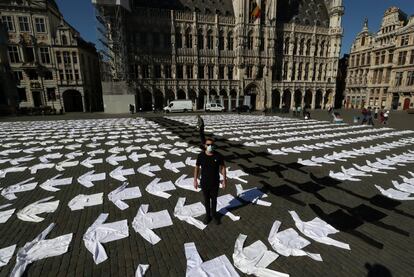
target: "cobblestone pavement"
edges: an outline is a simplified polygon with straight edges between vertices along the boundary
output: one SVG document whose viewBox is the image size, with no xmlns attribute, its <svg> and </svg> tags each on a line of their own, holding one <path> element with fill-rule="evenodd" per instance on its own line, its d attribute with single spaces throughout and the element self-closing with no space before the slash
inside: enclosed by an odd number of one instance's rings
<svg viewBox="0 0 414 277">
<path fill-rule="evenodd" d="M 269 195 L 265 200 L 273 204 L 269 207 L 246 203 L 230 211 L 241 218 L 235 222 L 224 215 L 221 226 L 210 224 L 202 231 L 174 217 L 173 212 L 179 197 L 185 197 L 188 204 L 202 201 L 202 194 L 179 188 L 169 192 L 172 196 L 167 199 L 149 194 L 144 188 L 156 177 L 164 181 L 176 181 L 183 173 L 192 177 L 193 167 L 188 165 L 177 174 L 163 167 L 166 159 L 177 162 L 196 157 L 194 151 L 199 142 L 195 126 L 196 120 L 192 115 L 163 117 L 157 114 L 150 114 L 142 118 L 120 116 L 116 118 L 94 114 L 83 120 L 72 120 L 76 115 L 57 117 L 65 120 L 44 121 L 21 118 L 19 122 L 6 119 L 0 125 L 0 160 L 31 156 L 34 160 L 22 162 L 20 166 L 29 167 L 40 163 L 39 157 L 53 153 L 62 153 L 62 158 L 49 160 L 56 163 L 66 160 L 74 152 L 81 152 L 73 160 L 82 161 L 91 156 L 91 151 L 101 148 L 106 152 L 96 154 L 95 159 L 103 158 L 104 162 L 96 164 L 93 169 L 97 173 L 106 173 L 106 180 L 94 182 L 94 186 L 88 189 L 78 183 L 77 178 L 91 170 L 81 165 L 69 167 L 60 172 L 55 168 L 43 169 L 32 175 L 28 169 L 22 172 L 8 173 L 0 181 L 2 189 L 33 177 L 39 185 L 58 174 L 63 174 L 60 178 L 74 177 L 71 185 L 63 186 L 56 192 L 46 191 L 38 186 L 33 190 L 16 194 L 17 200 L 9 201 L 0 195 L 0 206 L 10 203 L 15 212 L 8 221 L 0 225 L 0 249 L 17 243 L 16 251 L 39 234 L 52 222 L 57 224 L 47 238 L 53 238 L 70 233 L 74 235 L 67 254 L 35 261 L 26 270 L 27 276 L 134 276 L 138 264 L 150 264 L 150 269 L 145 276 L 185 276 L 186 264 L 183 243 L 194 242 L 202 258 L 206 261 L 224 254 L 233 262 L 232 256 L 236 239 L 240 233 L 247 235 L 246 246 L 259 239 L 271 249 L 267 239 L 274 220 L 282 221 L 281 230 L 296 227 L 288 211 L 296 211 L 304 222 L 319 217 L 340 231 L 330 237 L 350 244 L 350 251 L 312 241 L 305 251 L 322 254 L 323 262 L 318 262 L 306 257 L 280 257 L 267 268 L 297 276 L 367 276 L 370 270 L 376 276 L 412 276 L 414 251 L 414 202 L 393 200 L 384 196 L 374 187 L 375 183 L 387 189 L 392 187 L 392 180 L 402 181 L 399 175 L 409 176 L 408 171 L 414 171 L 414 164 L 398 165 L 395 170 L 362 178 L 360 182 L 340 181 L 329 177 L 329 171 L 340 172 L 342 166 L 347 168 L 393 154 L 400 154 L 414 149 L 414 144 L 398 147 L 386 152 L 349 159 L 320 167 L 303 166 L 297 162 L 299 158 L 306 159 L 332 153 L 412 138 L 412 134 L 399 133 L 383 139 L 380 135 L 411 128 L 410 115 L 400 115 L 407 122 L 399 122 L 398 130 L 365 127 L 339 126 L 320 121 L 305 122 L 270 116 L 246 115 L 204 116 L 208 135 L 215 137 L 219 149 L 231 170 L 240 169 L 247 173 L 245 189 L 257 187 Z M 109 213 L 107 223 L 127 219 L 130 237 L 103 244 L 109 259 L 96 266 L 81 237 L 101 213 Z M 134 152 L 147 154 L 147 158 L 134 162 L 130 157 L 118 163 L 127 169 L 132 167 L 136 173 L 125 177 L 130 187 L 140 186 L 143 197 L 125 201 L 130 207 L 123 211 L 108 200 L 108 194 L 123 183 L 107 175 L 117 167 L 104 160 L 114 152 L 119 156 L 128 156 Z M 168 210 L 174 225 L 154 230 L 161 240 L 156 246 L 148 243 L 131 226 L 141 204 L 149 204 L 150 211 Z M 15 214 L 29 204 L 50 196 L 61 201 L 56 212 L 42 214 L 45 220 L 38 223 L 22 221 Z M 288 148 L 305 144 L 309 145 L 348 138 L 358 138 L 370 136 L 371 140 L 307 152 L 272 155 L 268 150 Z M 79 194 L 93 194 L 102 192 L 104 196 L 103 204 L 75 211 L 68 208 L 69 201 Z M 136 171 L 147 162 L 161 167 L 152 178 Z M 305 140 L 262 145 L 258 143 L 271 139 L 301 137 Z M 16 256 L 16 252 L 9 263 L 0 269 L 0 276 L 8 276 L 15 264 Z M 219 193 L 236 195 L 235 185 L 240 181 L 230 179 L 227 188 Z M 315 134 L 340 134 L 336 137 L 313 139 L 308 137 Z M 166 151 L 165 159 L 149 156 L 154 151 Z M 171 144 L 179 152 L 160 148 L 160 144 Z M 11 161 L 4 161 L 0 166 L 2 170 L 11 167 Z M 126 148 L 130 145 L 142 147 L 127 153 Z M 34 132 L 33 138 L 24 140 L 22 135 Z M 9 149 L 23 149 L 30 152 L 12 153 Z M 311 131 L 306 134 L 291 133 L 295 131 Z M 42 148 L 32 153 L 28 149 L 36 147 Z M 46 148 L 61 145 L 62 149 Z M 350 133 L 363 130 L 368 133 Z M 154 149 L 144 145 L 157 145 Z M 98 146 L 89 145 L 94 141 Z M 314 129 L 306 128 L 314 124 Z M 257 136 L 270 135 L 266 138 Z"/>
</svg>

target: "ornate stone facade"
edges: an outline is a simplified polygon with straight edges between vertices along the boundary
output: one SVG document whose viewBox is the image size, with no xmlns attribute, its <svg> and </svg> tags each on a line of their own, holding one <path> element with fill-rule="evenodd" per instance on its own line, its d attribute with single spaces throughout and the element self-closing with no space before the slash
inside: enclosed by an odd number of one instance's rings
<svg viewBox="0 0 414 277">
<path fill-rule="evenodd" d="M 66 111 L 93 111 L 102 110 L 102 94 L 99 70 L 99 59 L 94 45 L 84 41 L 76 30 L 65 21 L 54 0 L 6 0 L 0 2 L 0 21 L 5 25 L 8 32 L 7 51 L 10 64 L 17 87 L 20 108 L 44 107 L 48 106 L 57 110 L 62 108 Z"/>
<path fill-rule="evenodd" d="M 407 16 L 399 9 L 395 7 L 391 7 L 385 11 L 380 30 L 376 34 L 370 33 L 368 27 L 368 22 L 365 21 L 363 29 L 358 35 L 351 48 L 350 59 L 347 75 L 347 83 L 345 101 L 345 108 L 377 107 L 382 109 L 405 110 L 413 107 L 414 99 L 414 16 L 407 20 Z"/>
<path fill-rule="evenodd" d="M 114 82 L 129 84 L 118 94 L 135 95 L 137 108 L 143 110 L 160 109 L 169 101 L 176 99 L 191 99 L 197 109 L 202 109 L 207 101 L 221 101 L 229 111 L 249 100 L 255 110 L 291 108 L 299 106 L 315 109 L 331 106 L 335 101 L 336 80 L 342 35 L 341 20 L 343 13 L 342 0 L 279 1 L 273 0 L 199 0 L 149 1 L 121 1 L 124 6 L 116 7 L 114 0 L 112 6 L 105 0 L 93 0 L 99 13 L 98 19 L 107 30 L 107 34 L 112 72 Z M 116 109 L 106 100 L 105 104 L 112 112 Z M 104 90 L 104 99 L 114 92 Z M 124 42 L 125 48 L 116 47 Z M 126 102 L 121 108 L 128 108 Z"/>
</svg>

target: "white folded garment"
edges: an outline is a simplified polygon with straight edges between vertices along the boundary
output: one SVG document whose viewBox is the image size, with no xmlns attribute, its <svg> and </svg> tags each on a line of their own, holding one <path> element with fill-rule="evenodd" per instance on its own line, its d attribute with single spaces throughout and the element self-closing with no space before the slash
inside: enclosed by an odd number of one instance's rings
<svg viewBox="0 0 414 277">
<path fill-rule="evenodd" d="M 225 255 L 220 256 L 207 262 L 203 262 L 196 248 L 195 244 L 193 242 L 184 244 L 185 254 L 187 261 L 186 277 L 203 277 L 212 276 L 223 277 L 238 277 L 239 275 L 234 268 L 228 259 Z"/>
<path fill-rule="evenodd" d="M 16 246 L 17 245 L 12 245 L 12 246 L 0 249 L 0 267 L 2 267 L 8 264 L 8 263 L 12 257 L 14 253 Z"/>
<path fill-rule="evenodd" d="M 204 214 L 205 214 L 205 209 L 204 205 L 200 202 L 195 203 L 190 205 L 185 205 L 186 198 L 179 198 L 175 207 L 174 212 L 174 216 L 181 220 L 193 225 L 202 230 L 206 228 L 206 225 L 202 222 L 201 221 L 196 219 L 196 217 L 198 217 Z"/>
<path fill-rule="evenodd" d="M 227 171 L 227 177 L 231 179 L 234 179 L 244 183 L 246 183 L 248 182 L 240 177 L 247 176 L 248 176 L 248 174 L 239 169 L 239 170 L 230 171 L 230 166 Z"/>
<path fill-rule="evenodd" d="M 76 196 L 70 201 L 69 200 L 68 206 L 72 211 L 77 210 L 82 210 L 86 207 L 101 205 L 103 202 L 103 193 L 96 193 L 98 194 L 86 195 L 81 194 Z"/>
<path fill-rule="evenodd" d="M 96 220 L 87 230 L 83 236 L 83 240 L 86 247 L 88 251 L 92 253 L 95 264 L 98 264 L 108 259 L 108 257 L 102 243 L 106 243 L 118 240 L 125 238 L 129 236 L 129 230 L 127 220 L 123 220 L 115 222 L 109 223 L 104 223 L 107 219 L 109 215 L 102 213 Z"/>
<path fill-rule="evenodd" d="M 244 243 L 247 237 L 246 235 L 240 234 L 237 239 L 235 243 L 233 257 L 234 265 L 242 272 L 249 275 L 254 275 L 260 277 L 286 277 L 290 276 L 287 274 L 268 269 L 267 268 L 270 264 L 278 258 L 277 254 L 273 252 L 268 250 L 265 244 L 261 241 L 257 241 L 247 247 L 243 248 Z"/>
<path fill-rule="evenodd" d="M 164 168 L 170 170 L 175 173 L 179 173 L 180 172 L 179 168 L 184 168 L 185 166 L 186 165 L 182 162 L 180 162 L 172 163 L 170 160 L 166 160 L 164 164 Z"/>
<path fill-rule="evenodd" d="M 261 200 L 261 198 L 266 198 L 268 195 L 256 188 L 252 188 L 250 189 L 244 190 L 241 184 L 236 184 L 237 197 L 247 202 L 250 202 L 258 205 L 267 206 L 271 206 L 271 203 L 266 201 Z"/>
<path fill-rule="evenodd" d="M 141 277 L 145 276 L 145 274 L 149 268 L 150 266 L 146 264 L 139 264 L 136 270 L 135 277 Z"/>
<path fill-rule="evenodd" d="M 217 211 L 222 214 L 227 216 L 234 221 L 238 221 L 240 218 L 239 216 L 235 216 L 234 214 L 229 211 L 229 209 L 237 207 L 242 205 L 242 203 L 233 196 L 229 194 L 227 194 L 217 198 Z"/>
<path fill-rule="evenodd" d="M 407 183 L 403 183 L 401 184 L 395 181 L 392 181 L 393 186 L 398 190 L 405 192 L 411 193 L 414 194 L 414 185 L 409 184 Z"/>
<path fill-rule="evenodd" d="M 17 216 L 20 220 L 24 221 L 35 222 L 40 222 L 44 220 L 44 218 L 39 217 L 38 214 L 47 213 L 53 213 L 58 208 L 60 201 L 58 200 L 50 202 L 45 202 L 54 198 L 53 195 L 52 197 L 48 197 L 35 202 L 27 206 L 21 210 L 17 212 Z"/>
<path fill-rule="evenodd" d="M 295 211 L 289 211 L 294 221 L 296 226 L 301 233 L 310 238 L 320 243 L 331 245 L 341 248 L 345 249 L 350 250 L 350 245 L 333 239 L 327 236 L 340 232 L 332 226 L 327 223 L 319 218 L 315 218 L 311 221 L 305 222 L 301 221 L 301 220 Z"/>
<path fill-rule="evenodd" d="M 73 235 L 72 233 L 68 234 L 52 239 L 45 239 L 50 232 L 51 232 L 55 225 L 56 224 L 52 223 L 41 233 L 32 241 L 27 243 L 21 248 L 17 252 L 16 264 L 9 276 L 16 277 L 22 276 L 27 266 L 32 263 L 39 260 L 51 257 L 62 255 L 67 252 L 70 244 L 72 240 Z"/>
<path fill-rule="evenodd" d="M 308 256 L 313 259 L 317 261 L 322 261 L 322 257 L 318 254 L 310 253 L 303 250 L 302 249 L 311 243 L 304 238 L 299 235 L 294 229 L 290 228 L 280 232 L 278 232 L 279 228 L 281 225 L 281 221 L 275 221 L 269 234 L 268 240 L 273 249 L 280 254 L 286 257 L 291 256 Z"/>
<path fill-rule="evenodd" d="M 26 167 L 19 167 L 15 166 L 17 167 L 13 167 L 2 169 L 0 169 L 0 178 L 5 178 L 5 176 L 9 173 L 18 172 L 22 172 L 26 170 L 28 168 Z"/>
<path fill-rule="evenodd" d="M 1 195 L 7 199 L 9 200 L 13 200 L 17 199 L 16 195 L 14 194 L 16 193 L 28 191 L 35 189 L 38 183 L 37 182 L 27 183 L 35 179 L 33 177 L 26 180 L 11 186 L 5 188 L 1 191 Z"/>
<path fill-rule="evenodd" d="M 403 201 L 410 200 L 414 200 L 414 196 L 409 196 L 411 195 L 410 193 L 397 190 L 391 188 L 386 190 L 381 187 L 382 186 L 375 185 L 376 188 L 385 196 L 391 199 Z"/>
<path fill-rule="evenodd" d="M 94 186 L 94 182 L 98 181 L 102 181 L 106 179 L 106 173 L 101 173 L 95 174 L 95 171 L 93 170 L 90 171 L 78 177 L 77 181 L 82 185 L 88 188 L 90 188 Z"/>
<path fill-rule="evenodd" d="M 63 174 L 59 174 L 49 179 L 43 183 L 39 185 L 42 189 L 53 192 L 54 192 L 61 190 L 55 187 L 59 186 L 63 186 L 70 185 L 72 184 L 73 178 L 72 177 L 68 178 L 63 178 L 59 179 L 62 175 Z"/>
<path fill-rule="evenodd" d="M 41 163 L 30 167 L 29 169 L 32 175 L 36 173 L 37 173 L 38 170 L 43 169 L 50 169 L 55 167 L 55 164 L 53 163 Z"/>
<path fill-rule="evenodd" d="M 150 184 L 148 184 L 145 190 L 149 193 L 153 195 L 168 199 L 171 195 L 165 192 L 167 191 L 171 191 L 177 189 L 171 181 L 163 182 L 158 182 L 162 179 L 158 178 L 155 178 Z"/>
<path fill-rule="evenodd" d="M 143 203 L 138 210 L 137 214 L 132 223 L 134 230 L 150 243 L 153 245 L 157 244 L 161 239 L 160 237 L 156 235 L 153 229 L 157 229 L 173 225 L 171 218 L 167 210 L 163 210 L 158 212 L 148 212 L 149 205 Z"/>
<path fill-rule="evenodd" d="M 123 166 L 120 166 L 118 167 L 109 173 L 109 175 L 110 177 L 120 181 L 123 182 L 127 181 L 128 180 L 124 177 L 127 176 L 135 174 L 135 172 L 133 168 L 125 169 L 123 169 Z"/>
<path fill-rule="evenodd" d="M 201 188 L 194 189 L 194 178 L 185 178 L 188 176 L 184 174 L 185 175 L 180 176 L 175 182 L 175 186 L 179 187 L 180 188 L 188 190 L 197 192 L 201 191 Z"/>
<path fill-rule="evenodd" d="M 139 198 L 142 196 L 141 192 L 139 188 L 140 187 L 135 187 L 127 188 L 128 184 L 129 183 L 124 183 L 124 184 L 108 194 L 108 199 L 116 205 L 119 209 L 124 210 L 126 209 L 130 206 L 122 200 L 127 200 Z"/>
<path fill-rule="evenodd" d="M 304 160 L 300 158 L 299 158 L 297 162 L 298 163 L 305 166 L 316 166 L 321 167 L 322 165 L 311 160 Z"/>
<path fill-rule="evenodd" d="M 342 172 L 336 172 L 330 171 L 329 174 L 330 177 L 337 180 L 344 181 L 360 181 L 362 180 L 353 177 L 349 175 Z"/>
</svg>

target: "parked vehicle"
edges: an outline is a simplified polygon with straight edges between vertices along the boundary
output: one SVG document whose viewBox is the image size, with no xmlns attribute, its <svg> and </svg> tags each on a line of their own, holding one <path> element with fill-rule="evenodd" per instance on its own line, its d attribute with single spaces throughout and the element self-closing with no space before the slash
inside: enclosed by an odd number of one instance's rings
<svg viewBox="0 0 414 277">
<path fill-rule="evenodd" d="M 244 105 L 237 107 L 233 108 L 234 113 L 235 112 L 242 113 L 247 112 L 251 112 L 251 111 L 250 107 L 246 105 Z"/>
<path fill-rule="evenodd" d="M 176 101 L 171 101 L 168 106 L 164 107 L 164 111 L 168 113 L 171 112 L 186 112 L 193 111 L 193 104 L 191 100 L 174 100 Z"/>
<path fill-rule="evenodd" d="M 212 111 L 210 112 L 216 111 L 220 112 L 225 110 L 225 109 L 221 104 L 215 103 L 207 103 L 205 109 L 205 111 L 209 112 Z"/>
</svg>

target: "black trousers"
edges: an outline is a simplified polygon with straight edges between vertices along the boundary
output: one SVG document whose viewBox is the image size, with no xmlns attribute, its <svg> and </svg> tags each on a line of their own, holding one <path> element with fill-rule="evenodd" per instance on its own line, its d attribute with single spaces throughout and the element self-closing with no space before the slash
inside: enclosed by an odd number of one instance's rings
<svg viewBox="0 0 414 277">
<path fill-rule="evenodd" d="M 215 186 L 207 186 L 202 184 L 201 187 L 203 193 L 204 199 L 204 203 L 206 211 L 206 216 L 211 218 L 212 217 L 216 217 L 217 209 L 217 200 L 219 188 L 219 183 Z"/>
<path fill-rule="evenodd" d="M 204 130 L 204 126 L 201 126 L 199 132 L 200 139 L 201 145 L 204 145 L 206 140 Z"/>
</svg>

